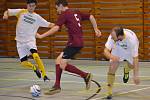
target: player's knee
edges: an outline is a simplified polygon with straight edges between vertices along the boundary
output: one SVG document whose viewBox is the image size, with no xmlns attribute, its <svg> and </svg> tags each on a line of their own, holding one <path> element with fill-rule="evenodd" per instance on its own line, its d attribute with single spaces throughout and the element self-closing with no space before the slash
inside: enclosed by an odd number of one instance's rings
<svg viewBox="0 0 150 100">
<path fill-rule="evenodd" d="M 110 68 L 112 69 L 109 69 L 108 73 L 115 74 L 116 70 L 114 68 Z"/>
<path fill-rule="evenodd" d="M 28 57 L 26 56 L 20 59 L 21 62 L 29 60 L 28 59 Z"/>
<path fill-rule="evenodd" d="M 27 61 L 23 61 L 22 63 L 21 61 L 21 65 L 25 67 L 27 65 Z"/>
<path fill-rule="evenodd" d="M 67 65 L 67 63 L 65 62 L 61 62 L 60 64 L 60 68 L 63 70 L 65 70 L 65 69 Z"/>
<path fill-rule="evenodd" d="M 111 74 L 115 74 L 115 71 L 111 70 L 109 70 L 108 73 Z"/>
<path fill-rule="evenodd" d="M 112 66 L 110 66 L 109 69 L 108 73 L 115 74 L 116 70 L 116 68 Z"/>
<path fill-rule="evenodd" d="M 65 70 L 66 66 L 61 64 L 60 67 L 62 70 Z"/>
<path fill-rule="evenodd" d="M 36 58 L 39 59 L 40 58 L 38 54 L 39 53 L 33 53 L 32 55 L 35 60 Z"/>
<path fill-rule="evenodd" d="M 33 55 L 33 53 L 37 53 L 37 50 L 35 49 L 30 49 L 30 51 Z"/>
<path fill-rule="evenodd" d="M 60 59 L 58 57 L 55 61 L 55 64 L 60 64 Z"/>
<path fill-rule="evenodd" d="M 127 63 L 129 68 L 134 69 L 134 65 L 129 63 Z"/>
</svg>

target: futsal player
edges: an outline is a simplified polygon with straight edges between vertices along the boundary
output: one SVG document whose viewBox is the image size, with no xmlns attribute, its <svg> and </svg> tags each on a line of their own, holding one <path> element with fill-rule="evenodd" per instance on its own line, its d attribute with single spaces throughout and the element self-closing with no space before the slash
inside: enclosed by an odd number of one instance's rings
<svg viewBox="0 0 150 100">
<path fill-rule="evenodd" d="M 125 29 L 121 27 L 114 27 L 105 45 L 104 53 L 107 58 L 110 59 L 110 64 L 108 73 L 107 77 L 108 87 L 108 97 L 107 95 L 106 99 L 112 99 L 112 90 L 113 84 L 115 80 L 115 74 L 120 62 L 126 60 L 127 62 L 126 66 L 124 68 L 124 73 L 123 82 L 126 83 L 128 82 L 129 78 L 129 71 L 133 69 L 133 79 L 135 84 L 139 84 L 140 80 L 139 79 L 139 73 L 138 54 L 139 42 L 137 37 L 135 33 L 132 31 L 128 29 Z"/>
<path fill-rule="evenodd" d="M 38 28 L 41 27 L 51 27 L 55 24 L 48 22 L 39 15 L 34 12 L 35 9 L 37 5 L 37 1 L 35 0 L 27 0 L 27 9 L 9 9 L 6 11 L 4 13 L 3 19 L 8 19 L 9 16 L 15 16 L 19 19 L 18 20 L 16 28 L 16 36 L 17 50 L 20 58 L 21 64 L 22 66 L 33 69 L 37 76 L 40 78 L 42 77 L 44 81 L 49 80 L 49 79 L 46 74 L 43 62 L 42 61 L 39 56 L 38 51 L 37 53 L 36 38 L 35 38 Z M 33 65 L 32 63 L 28 61 L 28 56 L 31 55 L 32 55 L 34 59 L 37 64 L 37 66 Z"/>
<path fill-rule="evenodd" d="M 77 75 L 81 76 L 84 80 L 86 85 L 86 89 L 89 89 L 92 77 L 91 73 L 89 73 L 82 71 L 75 66 L 68 63 L 68 59 L 70 59 L 74 57 L 83 47 L 83 37 L 82 26 L 81 21 L 86 20 L 90 20 L 91 23 L 94 29 L 95 35 L 98 37 L 102 36 L 101 35 L 101 33 L 97 26 L 97 24 L 93 15 L 83 13 L 77 10 L 71 10 L 68 6 L 68 2 L 65 0 L 58 0 L 56 3 L 56 7 L 58 14 L 60 14 L 55 26 L 47 32 L 41 35 L 39 33 L 38 38 L 43 38 L 50 35 L 54 34 L 56 32 L 61 29 L 62 25 L 65 25 L 68 31 L 68 34 L 69 38 L 66 47 L 60 54 L 57 58 L 56 61 L 56 80 L 54 86 L 45 94 L 50 95 L 57 93 L 59 93 L 61 90 L 60 82 L 61 78 L 62 70 L 68 71 L 68 72 L 77 74 Z"/>
</svg>

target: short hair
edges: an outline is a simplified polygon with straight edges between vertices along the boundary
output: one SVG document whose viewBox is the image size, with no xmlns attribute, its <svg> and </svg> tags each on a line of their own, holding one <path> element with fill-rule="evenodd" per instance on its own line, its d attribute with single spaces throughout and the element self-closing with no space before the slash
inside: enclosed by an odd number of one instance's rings
<svg viewBox="0 0 150 100">
<path fill-rule="evenodd" d="M 124 34 L 123 28 L 118 26 L 115 27 L 111 30 L 115 31 L 117 38 L 119 36 L 123 36 Z"/>
<path fill-rule="evenodd" d="M 33 3 L 37 4 L 37 0 L 27 0 L 27 4 Z"/>
<path fill-rule="evenodd" d="M 66 6 L 68 6 L 68 2 L 65 0 L 57 0 L 55 4 L 58 6 L 61 4 L 65 7 Z"/>
</svg>

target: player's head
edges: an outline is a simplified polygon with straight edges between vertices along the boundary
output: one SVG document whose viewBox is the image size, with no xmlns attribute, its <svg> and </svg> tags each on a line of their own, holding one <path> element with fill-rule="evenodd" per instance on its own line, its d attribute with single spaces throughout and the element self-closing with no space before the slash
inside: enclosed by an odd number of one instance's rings
<svg viewBox="0 0 150 100">
<path fill-rule="evenodd" d="M 68 6 L 68 2 L 65 0 L 57 0 L 55 4 L 56 4 L 56 8 L 59 15 L 60 14 L 66 9 L 64 8 Z"/>
<path fill-rule="evenodd" d="M 121 42 L 124 38 L 124 34 L 123 29 L 124 28 L 120 27 L 117 26 L 113 28 L 111 34 L 113 40 L 116 41 L 120 40 Z"/>
<path fill-rule="evenodd" d="M 35 8 L 36 8 L 37 2 L 36 0 L 27 0 L 27 8 L 30 13 L 34 12 Z"/>
</svg>

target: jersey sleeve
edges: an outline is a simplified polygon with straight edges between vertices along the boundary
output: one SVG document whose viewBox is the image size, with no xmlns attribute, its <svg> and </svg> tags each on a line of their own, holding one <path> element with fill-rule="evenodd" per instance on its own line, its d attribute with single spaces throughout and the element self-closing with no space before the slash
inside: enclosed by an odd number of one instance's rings
<svg viewBox="0 0 150 100">
<path fill-rule="evenodd" d="M 110 50 L 113 48 L 113 44 L 114 44 L 113 40 L 111 38 L 111 34 L 108 38 L 107 43 L 106 41 L 105 47 Z"/>
<path fill-rule="evenodd" d="M 41 27 L 49 27 L 50 23 L 51 22 L 46 21 L 45 19 L 40 16 L 38 18 L 38 25 Z"/>
<path fill-rule="evenodd" d="M 135 33 L 132 31 L 128 29 L 124 29 L 125 32 L 128 33 L 129 41 L 131 48 L 132 57 L 137 57 L 138 56 L 139 42 L 139 41 Z"/>
<path fill-rule="evenodd" d="M 55 24 L 61 27 L 66 21 L 66 19 L 65 14 L 61 14 L 58 18 L 58 19 Z"/>
<path fill-rule="evenodd" d="M 90 14 L 81 12 L 79 12 L 80 16 L 81 16 L 82 20 L 89 20 L 90 16 Z"/>
<path fill-rule="evenodd" d="M 24 9 L 8 9 L 8 15 L 11 16 L 17 16 L 19 12 L 23 10 Z"/>
<path fill-rule="evenodd" d="M 134 40 L 130 40 L 131 47 L 132 57 L 137 57 L 138 55 L 139 43 L 140 42 L 136 39 L 132 39 Z"/>
</svg>

